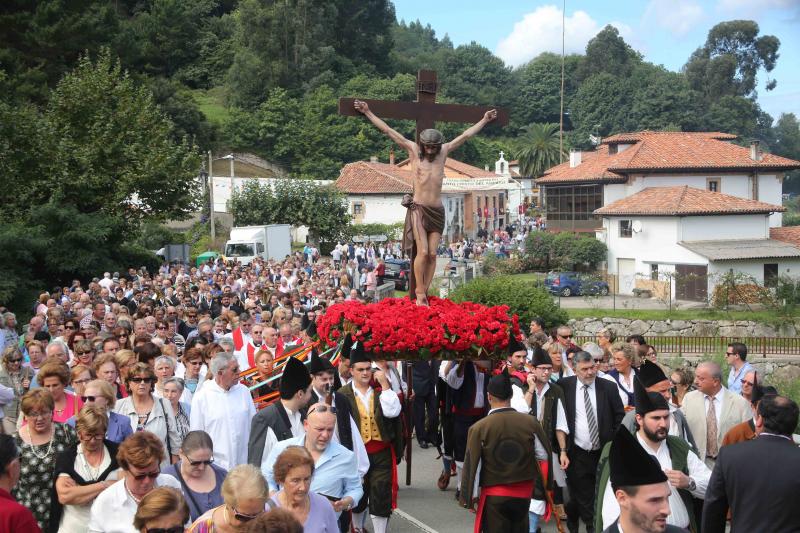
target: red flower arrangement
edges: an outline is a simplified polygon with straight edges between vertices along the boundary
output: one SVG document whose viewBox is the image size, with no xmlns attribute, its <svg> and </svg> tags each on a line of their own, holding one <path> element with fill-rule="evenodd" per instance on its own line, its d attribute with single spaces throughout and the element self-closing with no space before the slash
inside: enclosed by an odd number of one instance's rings
<svg viewBox="0 0 800 533">
<path fill-rule="evenodd" d="M 346 333 L 352 334 L 356 340 L 363 343 L 365 351 L 389 359 L 429 359 L 433 357 L 444 359 L 467 358 L 481 359 L 505 357 L 504 350 L 508 344 L 510 331 L 519 336 L 518 316 L 509 317 L 508 306 L 496 306 L 490 307 L 470 302 L 456 303 L 451 300 L 429 297 L 429 306 L 418 306 L 410 298 L 388 298 L 371 304 L 349 301 L 331 306 L 317 321 L 317 328 L 320 340 L 330 346 L 338 344 Z"/>
</svg>

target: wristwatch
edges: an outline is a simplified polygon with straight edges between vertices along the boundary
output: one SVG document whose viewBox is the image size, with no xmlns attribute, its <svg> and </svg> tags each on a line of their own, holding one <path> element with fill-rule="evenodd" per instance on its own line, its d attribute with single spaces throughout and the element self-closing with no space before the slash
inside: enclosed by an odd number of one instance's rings
<svg viewBox="0 0 800 533">
<path fill-rule="evenodd" d="M 689 483 L 688 490 L 691 492 L 695 491 L 697 487 L 695 480 L 693 478 L 689 477 Z"/>
</svg>

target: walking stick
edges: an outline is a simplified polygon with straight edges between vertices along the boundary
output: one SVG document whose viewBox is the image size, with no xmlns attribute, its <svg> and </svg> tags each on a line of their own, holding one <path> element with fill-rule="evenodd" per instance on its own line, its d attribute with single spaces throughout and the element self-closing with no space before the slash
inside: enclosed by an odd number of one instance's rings
<svg viewBox="0 0 800 533">
<path fill-rule="evenodd" d="M 408 393 L 405 398 L 406 402 L 406 420 L 405 435 L 404 435 L 406 442 L 405 456 L 406 464 L 406 486 L 410 486 L 411 482 L 412 454 L 412 440 L 411 436 L 412 432 L 411 428 L 412 424 L 411 411 L 413 406 L 410 399 L 413 389 L 412 364 L 410 361 L 406 361 L 404 365 L 407 376 L 407 387 Z"/>
</svg>

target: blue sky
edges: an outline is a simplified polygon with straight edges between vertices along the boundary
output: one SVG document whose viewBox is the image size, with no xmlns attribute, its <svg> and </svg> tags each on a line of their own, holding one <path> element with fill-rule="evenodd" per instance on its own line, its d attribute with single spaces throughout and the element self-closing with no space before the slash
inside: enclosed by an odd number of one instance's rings
<svg viewBox="0 0 800 533">
<path fill-rule="evenodd" d="M 632 47 L 641 52 L 647 61 L 662 65 L 671 70 L 680 70 L 692 52 L 704 43 L 709 29 L 721 21 L 740 19 L 756 20 L 763 34 L 777 35 L 781 42 L 777 66 L 768 76 L 779 81 L 775 90 L 767 92 L 763 87 L 768 74 L 762 71 L 759 76 L 759 103 L 776 121 L 781 112 L 793 112 L 800 117 L 800 0 L 633 0 L 595 1 L 566 0 L 566 52 L 583 52 L 587 41 L 608 23 L 613 24 Z M 398 20 L 417 20 L 432 27 L 440 38 L 447 34 L 456 46 L 476 41 L 494 52 L 511 66 L 517 66 L 545 51 L 561 52 L 561 1 L 501 0 L 394 0 Z"/>
</svg>

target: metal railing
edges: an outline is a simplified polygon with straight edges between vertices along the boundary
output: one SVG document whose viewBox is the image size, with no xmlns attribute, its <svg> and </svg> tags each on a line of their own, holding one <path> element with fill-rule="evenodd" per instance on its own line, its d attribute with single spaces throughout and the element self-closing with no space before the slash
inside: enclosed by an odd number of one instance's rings
<svg viewBox="0 0 800 533">
<path fill-rule="evenodd" d="M 708 355 L 724 353 L 728 344 L 734 342 L 743 342 L 748 348 L 748 355 L 765 357 L 772 356 L 800 356 L 800 337 L 742 337 L 720 336 L 647 336 L 646 340 L 655 347 L 658 354 L 687 354 Z M 596 336 L 576 336 L 574 342 L 579 346 L 586 342 L 596 342 Z"/>
</svg>

